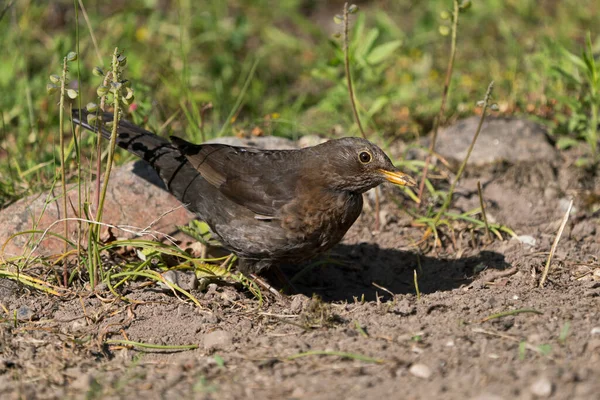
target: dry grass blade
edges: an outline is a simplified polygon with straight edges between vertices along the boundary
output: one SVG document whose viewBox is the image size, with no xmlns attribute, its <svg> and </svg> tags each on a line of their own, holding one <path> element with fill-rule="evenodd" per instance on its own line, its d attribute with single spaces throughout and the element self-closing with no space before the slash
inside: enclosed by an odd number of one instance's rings
<svg viewBox="0 0 600 400">
<path fill-rule="evenodd" d="M 366 356 L 360 354 L 344 352 L 336 351 L 331 351 L 313 350 L 299 353 L 289 356 L 284 359 L 289 360 L 293 360 L 299 358 L 316 355 L 325 356 L 335 356 L 348 359 L 352 359 L 360 361 L 372 363 L 376 363 L 380 364 L 386 361 L 382 359 L 378 359 Z"/>
<path fill-rule="evenodd" d="M 537 347 L 526 342 L 524 342 L 518 338 L 505 334 L 484 329 L 476 327 L 472 328 L 472 332 L 477 333 L 484 334 L 489 336 L 496 337 L 508 340 L 513 342 L 520 343 L 524 343 L 525 348 L 538 354 L 545 356 L 549 359 L 554 359 L 550 355 L 546 354 Z"/>
<path fill-rule="evenodd" d="M 112 340 L 106 340 L 104 343 L 112 345 L 118 345 L 126 347 L 132 347 L 146 349 L 150 349 L 170 351 L 179 351 L 194 350 L 200 347 L 197 345 L 164 345 L 152 344 L 127 340 L 110 339 Z"/>
<path fill-rule="evenodd" d="M 549 272 L 551 261 L 553 257 L 561 237 L 567 222 L 573 205 L 573 200 L 571 200 L 567 209 L 564 216 L 552 246 L 540 281 L 539 286 L 541 288 L 543 287 L 547 278 Z"/>
<path fill-rule="evenodd" d="M 511 316 L 520 314 L 524 313 L 543 314 L 543 312 L 533 309 L 518 309 L 516 310 L 512 310 L 504 312 L 502 312 L 490 315 L 489 316 L 484 318 L 480 321 L 481 323 L 486 322 L 493 319 L 502 318 L 506 316 Z"/>
<path fill-rule="evenodd" d="M 480 205 L 482 216 L 484 221 L 486 234 L 490 242 L 493 240 L 490 231 L 486 214 L 482 193 L 481 184 L 479 180 L 477 183 L 478 194 L 480 203 Z"/>
<path fill-rule="evenodd" d="M 413 277 L 417 300 L 420 300 L 421 295 L 420 294 L 420 290 L 418 284 L 418 275 L 416 270 L 417 269 L 413 270 Z"/>
</svg>

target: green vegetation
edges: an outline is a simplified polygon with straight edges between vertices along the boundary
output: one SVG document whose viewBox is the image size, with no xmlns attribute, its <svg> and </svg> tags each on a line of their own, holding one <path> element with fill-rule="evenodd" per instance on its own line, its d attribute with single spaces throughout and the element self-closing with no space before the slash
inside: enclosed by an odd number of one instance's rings
<svg viewBox="0 0 600 400">
<path fill-rule="evenodd" d="M 96 177 L 101 171 L 97 162 L 103 149 L 95 149 L 96 136 L 85 133 L 77 143 L 61 106 L 97 108 L 96 102 L 133 121 L 166 136 L 171 131 L 197 142 L 221 135 L 273 134 L 294 139 L 310 132 L 327 136 L 360 135 L 349 101 L 341 25 L 335 23 L 344 2 L 241 0 L 209 0 L 199 3 L 149 0 L 107 5 L 101 1 L 75 2 L 60 1 L 41 3 L 29 0 L 9 3 L 0 13 L 0 43 L 6 54 L 0 62 L 0 120 L 0 208 L 25 195 L 81 177 Z M 418 3 L 407 1 L 365 2 L 352 18 L 348 39 L 348 55 L 358 112 L 368 137 L 379 136 L 384 143 L 399 140 L 410 141 L 431 131 L 438 115 L 441 126 L 459 117 L 473 114 L 490 81 L 495 82 L 493 98 L 489 87 L 483 112 L 491 100 L 494 115 L 528 115 L 548 125 L 561 147 L 584 142 L 589 151 L 580 164 L 589 166 L 600 160 L 597 144 L 600 106 L 600 64 L 594 58 L 600 47 L 596 23 L 600 13 L 592 0 L 552 2 L 501 0 L 468 3 L 462 0 L 455 59 L 450 82 L 451 96 L 442 96 L 451 51 L 450 36 L 453 32 L 453 1 L 440 0 Z M 459 220 L 472 224 L 473 230 L 512 234 L 509 228 L 485 223 L 474 217 L 478 210 L 459 215 L 448 212 L 453 186 L 448 192 L 436 191 L 428 180 L 422 180 L 433 200 L 421 216 L 414 211 L 415 222 L 429 229 L 424 236 L 439 239 L 437 229 Z M 88 224 L 89 248 L 78 252 L 92 285 L 106 281 L 116 296 L 110 278 L 140 277 L 165 282 L 161 274 L 143 271 L 149 262 L 144 260 L 107 272 L 100 268 L 99 224 Z M 29 276 L 5 271 L 6 276 L 50 293 L 58 293 L 57 283 L 71 282 L 75 277 L 65 269 L 52 285 Z M 107 165 L 124 162 L 133 156 L 114 150 L 111 142 Z M 87 200 L 97 212 L 94 219 L 101 221 L 102 197 Z M 421 160 L 405 166 L 418 174 L 424 169 Z M 162 255 L 172 251 L 159 245 L 143 244 Z M 181 254 L 183 267 L 197 269 L 190 257 Z M 79 203 L 78 215 L 92 219 Z M 182 295 L 191 296 L 176 285 L 169 286 Z M 220 272 L 207 267 L 206 274 L 218 276 Z M 46 92 L 60 92 L 59 101 Z M 128 246 L 127 241 L 107 246 Z"/>
<path fill-rule="evenodd" d="M 127 76 L 137 91 L 132 119 L 164 132 L 173 130 L 194 140 L 219 134 L 250 133 L 255 127 L 266 133 L 290 137 L 315 132 L 327 135 L 339 125 L 349 134 L 357 134 L 347 100 L 341 43 L 332 34 L 341 29 L 331 17 L 340 12 L 343 4 L 293 0 L 226 1 L 135 1 L 114 5 L 96 0 L 84 2 L 90 25 L 79 11 L 79 52 L 81 71 L 71 66 L 72 75 L 68 88 L 79 89 L 83 104 L 94 100 L 97 83 L 91 73 L 94 66 L 109 67 L 113 50 L 117 45 L 128 57 Z M 581 116 L 589 116 L 592 109 L 568 100 L 583 97 L 582 86 L 551 73 L 557 65 L 570 73 L 574 73 L 557 54 L 558 47 L 578 55 L 583 50 L 587 31 L 591 31 L 592 52 L 598 51 L 597 25 L 600 16 L 593 0 L 552 2 L 492 0 L 474 3 L 460 23 L 457 55 L 446 119 L 471 114 L 488 81 L 495 80 L 495 99 L 501 112 L 539 115 L 562 135 L 590 137 L 589 128 L 581 126 Z M 58 109 L 55 98 L 46 96 L 47 77 L 62 70 L 63 56 L 77 49 L 74 2 L 63 1 L 43 2 L 19 1 L 2 10 L 0 45 L 5 51 L 0 64 L 0 119 L 0 206 L 51 185 L 58 169 Z M 408 139 L 429 132 L 439 107 L 448 52 L 449 15 L 453 3 L 439 0 L 416 4 L 408 1 L 365 3 L 351 27 L 350 57 L 361 116 L 366 118 L 367 133 Z M 88 134 L 81 145 L 84 153 L 92 148 L 93 139 Z M 71 177 L 76 167 L 71 153 L 66 166 Z M 119 152 L 115 155 L 117 163 L 129 156 Z M 213 108 L 203 113 L 202 106 L 210 102 Z M 597 106 L 597 95 L 588 102 Z"/>
</svg>

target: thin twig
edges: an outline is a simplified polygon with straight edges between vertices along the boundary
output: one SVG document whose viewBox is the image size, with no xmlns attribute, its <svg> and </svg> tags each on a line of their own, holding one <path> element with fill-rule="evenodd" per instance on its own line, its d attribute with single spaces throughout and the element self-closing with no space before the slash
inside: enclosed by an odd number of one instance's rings
<svg viewBox="0 0 600 400">
<path fill-rule="evenodd" d="M 541 289 L 544 285 L 549 272 L 551 261 L 553 257 L 567 222 L 573 205 L 573 200 L 571 200 L 564 216 L 552 246 L 540 281 L 539 286 Z"/>
</svg>

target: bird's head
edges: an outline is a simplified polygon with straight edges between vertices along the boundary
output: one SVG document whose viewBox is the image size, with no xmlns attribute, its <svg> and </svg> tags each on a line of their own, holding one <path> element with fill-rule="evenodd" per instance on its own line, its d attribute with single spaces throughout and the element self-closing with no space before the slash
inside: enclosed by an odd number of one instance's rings
<svg viewBox="0 0 600 400">
<path fill-rule="evenodd" d="M 387 155 L 377 146 L 365 139 L 349 137 L 329 141 L 312 148 L 313 156 L 320 160 L 309 168 L 321 168 L 320 175 L 328 188 L 362 193 L 386 181 L 403 186 L 415 186 L 415 180 L 395 167 Z"/>
</svg>

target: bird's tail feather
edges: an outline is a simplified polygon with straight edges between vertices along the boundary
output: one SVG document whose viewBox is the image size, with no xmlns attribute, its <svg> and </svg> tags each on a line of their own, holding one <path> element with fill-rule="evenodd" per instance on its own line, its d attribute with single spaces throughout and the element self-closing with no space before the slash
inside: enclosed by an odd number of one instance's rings
<svg viewBox="0 0 600 400">
<path fill-rule="evenodd" d="M 156 162 L 158 156 L 163 155 L 167 152 L 176 152 L 172 155 L 180 155 L 180 153 L 170 142 L 170 141 L 140 127 L 127 120 L 121 119 L 117 131 L 117 145 L 136 155 L 152 164 Z M 97 119 L 91 124 L 88 119 L 89 111 L 82 109 L 74 109 L 72 113 L 73 122 L 92 132 L 98 133 L 98 126 Z M 111 129 L 106 124 L 113 121 L 113 114 L 108 112 L 104 112 L 101 117 L 103 122 L 101 132 L 102 137 L 108 140 L 111 138 Z"/>
<path fill-rule="evenodd" d="M 119 123 L 117 131 L 117 145 L 134 154 L 147 162 L 157 171 L 169 190 L 182 202 L 186 203 L 188 192 L 188 187 L 199 173 L 189 165 L 185 156 L 170 141 L 140 127 L 135 125 L 129 121 L 122 119 Z M 98 132 L 98 124 L 88 122 L 89 111 L 85 110 L 73 110 L 72 114 L 73 122 L 93 132 Z M 110 139 L 111 135 L 109 128 L 103 125 L 101 133 L 104 138 Z M 112 113 L 104 113 L 102 119 L 104 123 L 112 121 L 113 117 Z"/>
</svg>

